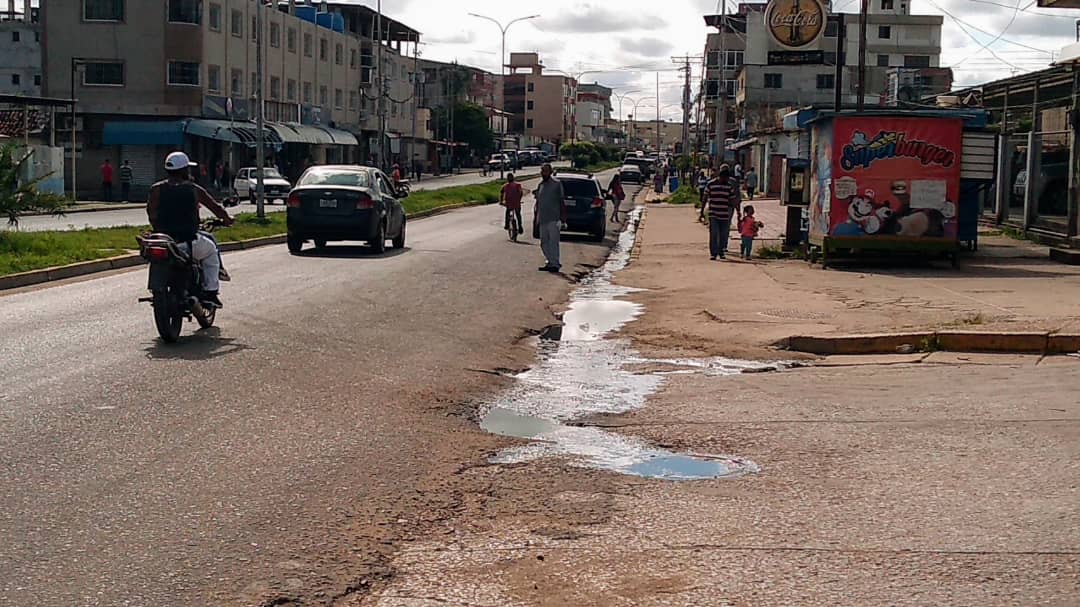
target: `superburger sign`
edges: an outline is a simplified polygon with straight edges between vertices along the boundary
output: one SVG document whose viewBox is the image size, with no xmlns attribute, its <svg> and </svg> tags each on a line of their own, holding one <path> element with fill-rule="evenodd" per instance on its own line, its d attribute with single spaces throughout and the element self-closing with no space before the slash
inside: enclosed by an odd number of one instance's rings
<svg viewBox="0 0 1080 607">
<path fill-rule="evenodd" d="M 820 0 L 770 0 L 765 13 L 765 25 L 772 39 L 783 47 L 790 49 L 802 49 L 815 43 L 824 33 L 826 21 L 826 10 Z"/>
</svg>

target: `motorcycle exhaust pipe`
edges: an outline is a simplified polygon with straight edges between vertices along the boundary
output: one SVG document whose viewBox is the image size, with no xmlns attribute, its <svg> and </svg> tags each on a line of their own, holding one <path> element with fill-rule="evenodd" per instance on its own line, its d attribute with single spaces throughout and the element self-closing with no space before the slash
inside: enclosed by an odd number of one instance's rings
<svg viewBox="0 0 1080 607">
<path fill-rule="evenodd" d="M 206 316 L 207 312 L 198 299 L 192 296 L 189 300 L 189 306 L 193 313 L 201 317 Z"/>
</svg>

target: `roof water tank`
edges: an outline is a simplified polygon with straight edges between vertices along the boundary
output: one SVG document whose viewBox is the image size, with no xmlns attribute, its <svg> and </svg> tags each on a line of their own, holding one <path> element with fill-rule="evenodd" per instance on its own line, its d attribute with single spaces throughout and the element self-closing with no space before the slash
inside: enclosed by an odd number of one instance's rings
<svg viewBox="0 0 1080 607">
<path fill-rule="evenodd" d="M 315 6 L 295 6 L 295 13 L 298 18 L 311 23 L 315 23 L 317 10 Z"/>
<path fill-rule="evenodd" d="M 316 22 L 318 26 L 323 27 L 327 29 L 332 29 L 333 17 L 331 13 L 325 12 L 318 12 L 316 18 Z"/>
<path fill-rule="evenodd" d="M 345 20 L 343 15 L 339 13 L 333 13 L 332 26 L 333 31 L 341 33 L 344 33 L 345 29 Z"/>
</svg>

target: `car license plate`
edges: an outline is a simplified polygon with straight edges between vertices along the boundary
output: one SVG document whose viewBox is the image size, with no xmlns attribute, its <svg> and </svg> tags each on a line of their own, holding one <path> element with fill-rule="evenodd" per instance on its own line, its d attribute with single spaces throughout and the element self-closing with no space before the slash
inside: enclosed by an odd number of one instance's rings
<svg viewBox="0 0 1080 607">
<path fill-rule="evenodd" d="M 338 204 L 337 200 L 331 199 L 320 199 L 319 204 L 320 208 L 337 208 Z"/>
</svg>

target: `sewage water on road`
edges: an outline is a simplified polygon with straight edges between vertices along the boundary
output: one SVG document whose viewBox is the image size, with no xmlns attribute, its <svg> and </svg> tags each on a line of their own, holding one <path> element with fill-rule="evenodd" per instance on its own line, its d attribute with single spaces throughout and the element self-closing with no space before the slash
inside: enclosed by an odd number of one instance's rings
<svg viewBox="0 0 1080 607">
<path fill-rule="evenodd" d="M 481 421 L 481 427 L 492 433 L 531 440 L 529 444 L 504 450 L 493 458 L 494 463 L 520 463 L 548 457 L 566 457 L 571 463 L 636 476 L 674 480 L 694 480 L 738 476 L 759 470 L 753 462 L 735 457 L 680 454 L 657 448 L 639 439 L 572 422 L 598 414 L 621 414 L 643 407 L 648 396 L 657 391 L 672 373 L 706 373 L 712 375 L 732 375 L 764 367 L 760 363 L 722 359 L 655 360 L 640 356 L 627 339 L 607 337 L 643 313 L 641 305 L 620 299 L 638 290 L 612 284 L 614 274 L 627 266 L 642 209 L 632 212 L 627 226 L 605 265 L 589 274 L 571 294 L 571 302 L 560 331 L 550 332 L 539 344 L 539 364 L 516 377 L 516 384 L 491 404 Z M 641 364 L 672 369 L 664 372 L 643 373 L 627 370 L 627 366 Z"/>
</svg>

